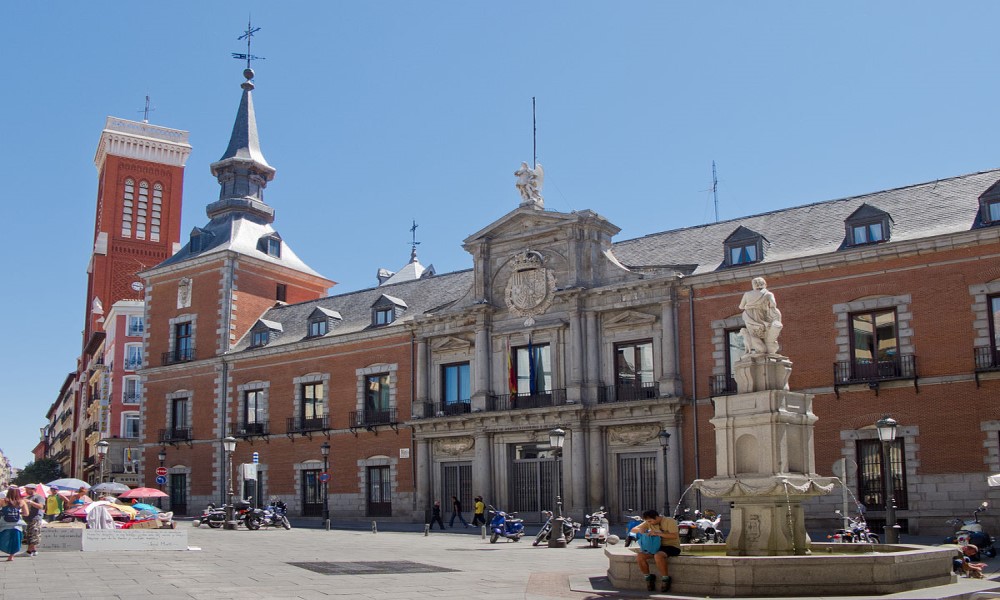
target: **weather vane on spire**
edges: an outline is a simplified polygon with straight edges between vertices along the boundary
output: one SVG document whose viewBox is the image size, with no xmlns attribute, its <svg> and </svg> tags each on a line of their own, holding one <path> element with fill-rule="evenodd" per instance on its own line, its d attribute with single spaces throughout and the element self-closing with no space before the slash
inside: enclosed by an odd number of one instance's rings
<svg viewBox="0 0 1000 600">
<path fill-rule="evenodd" d="M 248 25 L 243 35 L 239 36 L 237 40 L 242 40 L 246 39 L 247 45 L 247 53 L 232 53 L 233 58 L 241 60 L 246 60 L 247 69 L 251 69 L 251 60 L 264 60 L 266 57 L 256 56 L 251 53 L 251 42 L 255 33 L 261 29 L 260 27 L 252 28 L 250 17 L 248 15 Z"/>
</svg>

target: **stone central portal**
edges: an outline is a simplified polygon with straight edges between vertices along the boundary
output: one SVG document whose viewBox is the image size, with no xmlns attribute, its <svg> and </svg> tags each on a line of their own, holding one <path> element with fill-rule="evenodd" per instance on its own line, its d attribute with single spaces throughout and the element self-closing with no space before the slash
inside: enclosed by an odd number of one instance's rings
<svg viewBox="0 0 1000 600">
<path fill-rule="evenodd" d="M 745 326 L 741 333 L 749 351 L 733 365 L 738 394 L 714 398 L 715 414 L 711 421 L 716 430 L 716 477 L 709 480 L 697 480 L 694 486 L 708 496 L 730 500 L 732 529 L 727 541 L 727 555 L 734 556 L 800 555 L 808 553 L 811 542 L 806 532 L 801 502 L 809 497 L 829 493 L 834 487 L 833 479 L 816 475 L 813 432 L 817 418 L 812 411 L 812 395 L 788 391 L 788 381 L 792 368 L 791 360 L 777 353 L 777 338 L 782 326 L 774 297 L 761 277 L 753 280 L 753 290 L 744 294 L 741 304 Z"/>
</svg>

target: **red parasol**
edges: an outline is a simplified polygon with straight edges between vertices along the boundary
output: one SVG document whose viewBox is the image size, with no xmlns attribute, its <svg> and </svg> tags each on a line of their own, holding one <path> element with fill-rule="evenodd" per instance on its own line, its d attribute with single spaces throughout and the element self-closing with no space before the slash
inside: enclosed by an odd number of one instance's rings
<svg viewBox="0 0 1000 600">
<path fill-rule="evenodd" d="M 130 490 L 118 496 L 119 499 L 136 498 L 156 498 L 167 497 L 169 495 L 157 489 L 144 487 L 138 487 Z"/>
</svg>

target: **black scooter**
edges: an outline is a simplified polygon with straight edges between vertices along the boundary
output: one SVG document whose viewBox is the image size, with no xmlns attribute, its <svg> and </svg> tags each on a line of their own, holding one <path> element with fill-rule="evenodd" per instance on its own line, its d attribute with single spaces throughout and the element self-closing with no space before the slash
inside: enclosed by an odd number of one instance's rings
<svg viewBox="0 0 1000 600">
<path fill-rule="evenodd" d="M 980 552 L 971 557 L 975 561 L 980 560 L 979 553 L 985 554 L 989 558 L 995 557 L 997 553 L 994 545 L 995 539 L 985 531 L 978 518 L 979 513 L 986 512 L 989 503 L 984 501 L 973 513 L 973 518 L 964 520 L 957 518 L 946 521 L 949 524 L 960 528 L 955 535 L 945 539 L 945 543 L 955 543 L 961 545 L 975 545 Z"/>
</svg>

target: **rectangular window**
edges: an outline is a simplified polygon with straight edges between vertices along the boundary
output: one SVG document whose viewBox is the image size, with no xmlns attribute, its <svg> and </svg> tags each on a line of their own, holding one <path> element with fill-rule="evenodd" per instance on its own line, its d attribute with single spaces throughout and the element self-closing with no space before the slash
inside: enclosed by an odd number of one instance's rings
<svg viewBox="0 0 1000 600">
<path fill-rule="evenodd" d="M 276 300 L 283 302 L 287 301 L 287 284 L 278 283 L 276 286 Z"/>
<path fill-rule="evenodd" d="M 261 433 L 264 421 L 264 390 L 249 390 L 244 393 L 244 408 L 243 421 L 246 433 Z"/>
<path fill-rule="evenodd" d="M 131 337 L 137 337 L 143 335 L 144 325 L 144 318 L 141 316 L 128 316 L 128 322 L 127 335 Z"/>
<path fill-rule="evenodd" d="M 853 378 L 858 379 L 871 379 L 897 376 L 901 373 L 895 309 L 850 314 L 853 335 L 852 346 L 852 358 Z"/>
<path fill-rule="evenodd" d="M 995 223 L 1000 221 L 1000 201 L 995 201 L 988 204 L 987 208 L 989 215 L 989 219 L 990 223 Z"/>
<path fill-rule="evenodd" d="M 123 379 L 123 391 L 122 402 L 125 404 L 137 404 L 140 402 L 141 392 L 141 386 L 140 379 L 136 377 L 127 377 Z"/>
<path fill-rule="evenodd" d="M 252 332 L 251 337 L 251 346 L 254 347 L 264 346 L 268 344 L 269 338 L 269 330 L 261 330 Z"/>
<path fill-rule="evenodd" d="M 653 365 L 653 353 L 652 342 L 636 342 L 616 345 L 616 393 L 618 401 L 623 401 L 655 397 Z"/>
<path fill-rule="evenodd" d="M 884 239 L 883 226 L 881 222 L 875 223 L 856 225 L 852 226 L 853 238 L 853 244 L 858 245 L 876 243 Z"/>
<path fill-rule="evenodd" d="M 138 344 L 130 344 L 125 346 L 125 363 L 124 368 L 127 370 L 136 370 L 142 367 L 142 346 Z"/>
<path fill-rule="evenodd" d="M 451 365 L 446 365 L 442 367 L 442 392 L 443 402 L 444 406 L 469 405 L 471 398 L 470 373 L 470 364 L 467 362 Z"/>
<path fill-rule="evenodd" d="M 273 238 L 267 238 L 267 254 L 273 257 L 280 257 L 281 253 L 280 252 L 281 244 L 280 240 Z"/>
<path fill-rule="evenodd" d="M 730 264 L 735 265 L 752 263 L 757 261 L 757 248 L 756 244 L 742 246 L 730 248 Z"/>
<path fill-rule="evenodd" d="M 309 330 L 308 337 L 317 337 L 325 335 L 328 330 L 328 322 L 325 320 L 314 320 L 309 322 Z"/>
<path fill-rule="evenodd" d="M 370 422 L 369 415 L 373 418 L 377 418 L 377 414 L 387 411 L 390 407 L 390 397 L 389 374 L 380 374 L 366 376 L 365 410 L 366 412 L 366 420 Z"/>
<path fill-rule="evenodd" d="M 301 471 L 302 481 L 302 488 L 303 516 L 321 516 L 323 513 L 323 504 L 322 485 L 319 478 L 321 472 L 318 468 L 314 470 L 305 470 Z"/>
<path fill-rule="evenodd" d="M 859 490 L 858 497 L 868 510 L 884 510 L 885 506 L 884 486 L 885 476 L 883 466 L 881 441 L 875 440 L 858 440 L 857 445 Z M 899 509 L 908 509 L 908 502 L 905 475 L 905 464 L 904 443 L 902 438 L 897 438 L 889 448 L 894 504 Z"/>
<path fill-rule="evenodd" d="M 123 417 L 122 438 L 139 438 L 140 415 L 136 413 L 123 413 Z"/>
<path fill-rule="evenodd" d="M 552 388 L 550 349 L 548 345 L 530 345 L 516 348 L 515 355 L 515 368 L 517 379 L 517 394 L 522 395 L 548 394 Z"/>
<path fill-rule="evenodd" d="M 172 428 L 174 432 L 173 438 L 184 439 L 187 437 L 187 431 L 189 420 L 188 416 L 189 412 L 189 398 L 175 398 L 172 402 Z"/>
<path fill-rule="evenodd" d="M 391 307 L 386 309 L 379 309 L 375 311 L 375 325 L 385 325 L 391 323 L 393 320 L 394 311 Z"/>
<path fill-rule="evenodd" d="M 188 361 L 193 359 L 193 349 L 192 322 L 188 322 L 178 323 L 174 325 L 175 348 L 175 362 Z"/>
<path fill-rule="evenodd" d="M 321 427 L 324 414 L 323 400 L 324 390 L 323 382 L 301 384 L 302 408 L 302 424 L 303 428 Z"/>
<path fill-rule="evenodd" d="M 1000 350 L 1000 295 L 995 295 L 988 298 L 990 333 L 991 333 L 992 349 L 995 356 Z"/>
</svg>

